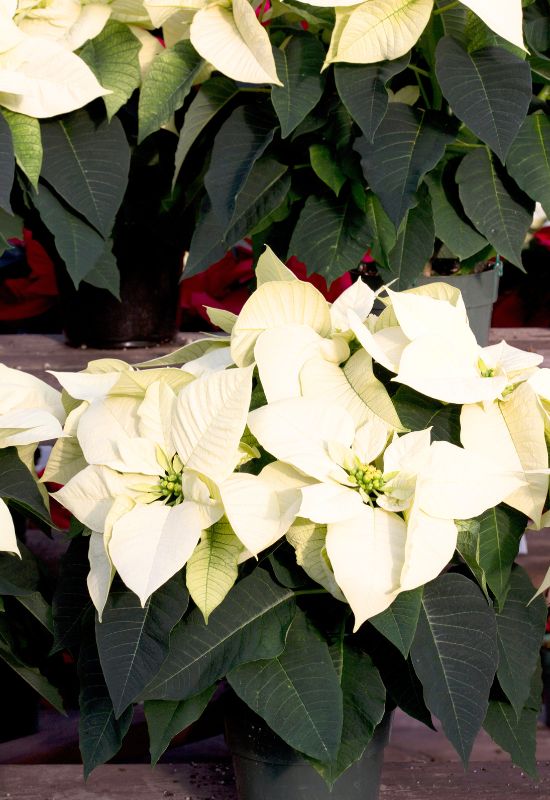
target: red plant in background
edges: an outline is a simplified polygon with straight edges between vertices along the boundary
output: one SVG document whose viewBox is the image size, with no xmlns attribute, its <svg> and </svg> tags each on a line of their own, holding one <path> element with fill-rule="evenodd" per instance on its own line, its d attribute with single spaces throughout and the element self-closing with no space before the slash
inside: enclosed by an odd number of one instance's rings
<svg viewBox="0 0 550 800">
<path fill-rule="evenodd" d="M 23 233 L 26 258 L 31 273 L 23 277 L 8 278 L 0 283 L 0 320 L 9 321 L 27 319 L 38 316 L 50 310 L 55 304 L 57 296 L 57 288 L 53 263 L 42 246 L 33 237 L 29 230 L 24 229 Z"/>
<path fill-rule="evenodd" d="M 254 283 L 253 260 L 248 247 L 236 247 L 202 273 L 183 280 L 181 284 L 180 304 L 182 311 L 182 330 L 213 328 L 204 307 L 220 308 L 238 314 L 251 293 Z M 326 298 L 329 302 L 333 302 L 342 292 L 352 284 L 352 277 L 347 273 L 337 279 L 328 287 L 324 277 L 315 273 L 308 276 L 305 265 L 293 256 L 288 260 L 287 265 L 297 277 L 313 284 Z"/>
<path fill-rule="evenodd" d="M 533 240 L 538 244 L 550 250 L 550 226 L 545 226 L 536 231 L 533 236 Z"/>
</svg>

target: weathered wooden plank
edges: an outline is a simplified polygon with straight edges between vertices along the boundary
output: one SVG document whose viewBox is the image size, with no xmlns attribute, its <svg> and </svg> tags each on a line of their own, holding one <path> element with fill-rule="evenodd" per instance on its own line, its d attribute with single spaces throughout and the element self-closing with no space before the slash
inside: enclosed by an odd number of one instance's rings
<svg viewBox="0 0 550 800">
<path fill-rule="evenodd" d="M 179 333 L 171 344 L 147 348 L 108 350 L 100 350 L 89 348 L 72 348 L 67 346 L 60 335 L 21 334 L 9 335 L 0 335 L 0 362 L 14 368 L 22 369 L 44 379 L 52 385 L 56 385 L 55 380 L 46 370 L 65 371 L 76 371 L 84 368 L 91 359 L 112 357 L 121 358 L 133 364 L 170 352 L 193 338 L 197 338 L 199 334 Z M 498 328 L 491 331 L 490 342 L 495 343 L 505 339 L 516 347 L 541 353 L 545 358 L 546 366 L 550 365 L 550 330 L 541 328 Z"/>
<path fill-rule="evenodd" d="M 0 769 L 0 798 L 13 798 L 17 800 L 158 800 L 168 797 L 178 800 L 235 800 L 236 796 L 231 769 L 228 764 L 159 765 L 154 770 L 144 765 L 109 765 L 98 768 L 84 785 L 81 768 L 73 765 L 55 766 L 5 766 Z M 381 800 L 463 800 L 468 796 L 481 800 L 547 800 L 550 795 L 550 764 L 540 764 L 540 778 L 533 782 L 518 769 L 500 764 L 474 762 L 466 774 L 458 764 L 385 764 L 382 778 Z"/>
<path fill-rule="evenodd" d="M 109 350 L 102 350 L 91 348 L 74 348 L 66 345 L 62 336 L 57 335 L 24 334 L 0 335 L 0 362 L 10 367 L 23 370 L 43 379 L 52 385 L 57 386 L 55 378 L 48 374 L 48 370 L 61 371 L 77 371 L 85 368 L 90 360 L 102 358 L 118 358 L 134 364 L 169 353 L 193 339 L 198 338 L 198 334 L 178 333 L 175 340 L 169 344 L 158 345 L 150 348 L 136 348 Z"/>
</svg>

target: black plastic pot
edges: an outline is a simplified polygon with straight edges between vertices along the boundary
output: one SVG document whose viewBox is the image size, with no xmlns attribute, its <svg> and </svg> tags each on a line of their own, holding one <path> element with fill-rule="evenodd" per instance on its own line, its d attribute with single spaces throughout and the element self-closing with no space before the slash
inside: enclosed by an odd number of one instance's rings
<svg viewBox="0 0 550 800">
<path fill-rule="evenodd" d="M 228 704 L 226 715 L 226 739 L 232 755 L 239 800 L 378 800 L 384 749 L 388 741 L 391 723 L 391 714 L 386 714 L 361 759 L 351 766 L 335 783 L 331 791 L 317 772 L 295 751 L 270 730 L 266 723 L 238 699 L 233 698 Z"/>
<path fill-rule="evenodd" d="M 178 327 L 179 297 L 179 281 L 182 265 L 182 253 L 178 251 L 167 252 L 160 249 L 158 241 L 149 241 L 136 235 L 135 241 L 127 240 L 116 244 L 115 252 L 121 280 L 120 301 L 107 291 L 84 283 L 76 290 L 64 268 L 57 271 L 57 276 L 63 314 L 63 325 L 68 344 L 78 347 L 84 345 L 96 348 L 116 348 L 139 347 L 172 341 Z"/>
</svg>

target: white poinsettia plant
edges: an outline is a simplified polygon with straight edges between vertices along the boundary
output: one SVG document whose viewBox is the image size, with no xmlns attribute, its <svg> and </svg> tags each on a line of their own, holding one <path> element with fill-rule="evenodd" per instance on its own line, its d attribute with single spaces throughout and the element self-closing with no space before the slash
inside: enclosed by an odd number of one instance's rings
<svg viewBox="0 0 550 800">
<path fill-rule="evenodd" d="M 222 677 L 291 746 L 305 755 L 330 784 L 360 756 L 386 709 L 398 704 L 428 722 L 434 713 L 465 760 L 481 724 L 505 747 L 501 718 L 511 710 L 534 725 L 532 692 L 544 607 L 523 571 L 513 564 L 525 526 L 539 528 L 547 517 L 549 479 L 547 439 L 549 411 L 548 370 L 541 369 L 542 357 L 501 343 L 481 348 L 474 339 L 459 290 L 442 283 L 398 293 L 388 286 L 375 293 L 360 279 L 330 305 L 312 284 L 298 280 L 268 248 L 257 265 L 258 286 L 238 316 L 210 308 L 211 319 L 225 331 L 191 343 L 172 354 L 135 367 L 113 358 L 92 362 L 83 373 L 57 373 L 68 417 L 43 479 L 64 484 L 54 495 L 77 519 L 88 546 L 88 588 L 99 619 L 95 634 L 103 671 L 116 715 L 130 715 L 133 702 L 144 700 L 156 760 L 176 730 L 159 724 L 177 701 L 197 717 Z M 398 695 L 389 668 L 420 681 L 424 698 L 414 710 Z M 326 720 L 298 678 L 314 669 L 334 711 Z M 499 662 L 499 649 L 519 624 L 530 633 L 521 652 L 512 647 Z M 301 697 L 292 731 L 281 710 L 292 695 Z M 292 663 L 297 675 L 277 686 L 275 707 L 270 680 Z M 345 720 L 357 703 L 365 703 L 365 714 L 352 735 Z M 124 639 L 130 613 L 140 631 L 146 621 L 153 628 L 143 637 Z M 347 681 L 359 680 L 367 696 L 351 699 Z M 84 745 L 86 770 L 100 762 Z M 530 770 L 532 764 L 512 748 L 512 756 Z M 148 636 L 163 644 L 151 656 Z M 453 627 L 452 641 L 443 635 L 446 624 Z M 115 646 L 117 629 L 125 642 Z M 429 666 L 439 659 L 437 675 Z"/>
<path fill-rule="evenodd" d="M 0 551 L 20 555 L 14 524 L 6 500 L 11 500 L 42 516 L 46 515 L 47 493 L 42 489 L 42 497 L 38 491 L 37 479 L 34 467 L 34 453 L 39 442 L 58 438 L 62 433 L 62 428 L 65 418 L 60 392 L 33 376 L 0 364 L 0 545 Z"/>
</svg>

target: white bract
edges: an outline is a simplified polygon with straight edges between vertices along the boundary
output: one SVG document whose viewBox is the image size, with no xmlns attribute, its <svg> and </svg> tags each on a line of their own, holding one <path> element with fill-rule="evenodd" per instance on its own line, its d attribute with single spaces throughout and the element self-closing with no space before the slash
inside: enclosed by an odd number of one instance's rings
<svg viewBox="0 0 550 800">
<path fill-rule="evenodd" d="M 128 587 L 137 594 L 142 602 L 186 564 L 204 532 L 225 515 L 245 547 L 254 555 L 283 535 L 295 516 L 293 499 L 288 492 L 277 493 L 267 471 L 257 476 L 234 473 L 235 468 L 250 456 L 250 450 L 241 446 L 252 390 L 252 368 L 207 371 L 198 378 L 184 371 L 169 369 L 118 372 L 113 386 L 113 373 L 60 377 L 66 386 L 82 395 L 94 396 L 87 378 L 97 381 L 98 392 L 80 415 L 74 430 L 86 463 L 55 496 L 90 530 L 103 535 L 100 543 L 96 536 L 90 555 L 89 589 L 100 614 L 103 610 L 114 568 Z"/>
<path fill-rule="evenodd" d="M 400 592 L 418 587 L 437 576 L 451 559 L 456 546 L 457 530 L 453 520 L 477 516 L 521 487 L 522 481 L 511 471 L 496 468 L 492 461 L 445 442 L 430 443 L 430 431 L 426 430 L 395 438 L 383 453 L 389 432 L 384 424 L 370 422 L 357 429 L 350 414 L 338 405 L 318 399 L 300 398 L 275 402 L 250 413 L 248 423 L 251 430 L 264 448 L 283 462 L 295 468 L 294 481 L 302 481 L 302 502 L 298 515 L 327 526 L 326 549 L 337 583 L 353 610 L 357 628 L 367 619 L 385 610 Z"/>
<path fill-rule="evenodd" d="M 74 110 L 109 92 L 100 85 L 91 69 L 72 51 L 100 33 L 110 15 L 109 6 L 101 3 L 83 5 L 75 0 L 22 0 L 18 3 L 13 0 L 0 0 L 0 105 L 26 115 L 40 118 L 53 116 Z"/>
<path fill-rule="evenodd" d="M 374 359 L 396 374 L 395 381 L 404 384 L 429 397 L 445 402 L 461 404 L 490 401 L 500 397 L 507 388 L 527 379 L 542 361 L 542 356 L 512 347 L 503 342 L 489 347 L 479 347 L 469 325 L 461 294 L 442 283 L 405 292 L 397 292 L 387 289 L 391 304 L 376 321 L 364 325 L 353 311 L 348 312 L 351 327 L 358 340 Z"/>
<path fill-rule="evenodd" d="M 21 459 L 33 472 L 33 456 L 36 445 L 41 441 L 54 439 L 62 434 L 62 426 L 65 416 L 59 392 L 33 376 L 0 364 L 0 449 L 15 446 Z M 0 499 L 0 551 L 19 553 L 13 522 L 9 511 L 4 501 Z"/>
</svg>

